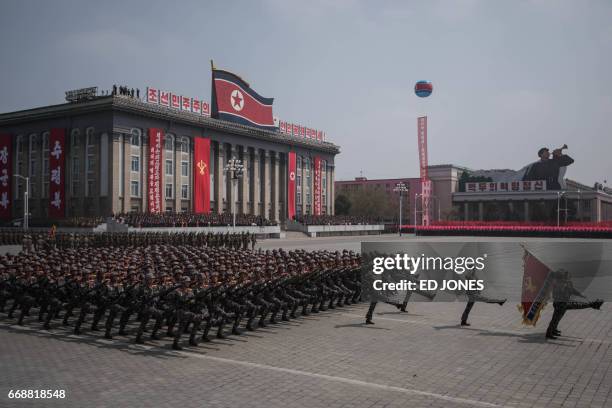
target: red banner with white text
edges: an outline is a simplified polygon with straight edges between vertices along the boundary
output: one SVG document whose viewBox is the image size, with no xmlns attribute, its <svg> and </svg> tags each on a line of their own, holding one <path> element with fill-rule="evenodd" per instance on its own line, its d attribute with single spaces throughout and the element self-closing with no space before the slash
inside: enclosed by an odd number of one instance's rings
<svg viewBox="0 0 612 408">
<path fill-rule="evenodd" d="M 65 128 L 53 128 L 50 133 L 49 144 L 50 149 L 49 164 L 50 177 L 49 190 L 49 218 L 65 218 L 65 156 L 66 152 L 65 145 Z"/>
<path fill-rule="evenodd" d="M 12 164 L 11 160 L 12 156 L 12 139 L 10 134 L 0 134 L 0 219 L 7 219 L 11 217 L 11 202 L 12 198 L 11 195 L 12 171 Z"/>
<path fill-rule="evenodd" d="M 161 158 L 163 139 L 163 134 L 161 129 L 151 128 L 149 130 L 148 182 L 148 209 L 150 213 L 157 213 L 162 212 L 162 169 Z"/>
<path fill-rule="evenodd" d="M 296 211 L 296 152 L 288 152 L 288 182 L 287 189 L 288 217 L 290 220 L 294 219 Z"/>
<path fill-rule="evenodd" d="M 194 163 L 193 174 L 194 196 L 194 213 L 206 213 L 210 212 L 210 169 L 210 138 L 194 137 Z"/>
<path fill-rule="evenodd" d="M 322 199 L 321 194 L 321 158 L 318 156 L 314 156 L 314 192 L 313 196 L 314 204 L 314 215 L 321 215 L 321 203 Z"/>
<path fill-rule="evenodd" d="M 419 152 L 420 172 L 420 176 L 421 180 L 427 180 L 428 176 L 427 169 L 428 165 L 427 148 L 427 117 L 418 117 L 418 146 Z"/>
</svg>

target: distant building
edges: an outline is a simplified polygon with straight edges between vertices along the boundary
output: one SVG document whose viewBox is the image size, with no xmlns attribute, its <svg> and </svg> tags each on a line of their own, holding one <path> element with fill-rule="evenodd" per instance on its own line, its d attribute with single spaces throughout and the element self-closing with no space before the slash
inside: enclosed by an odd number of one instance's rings
<svg viewBox="0 0 612 408">
<path fill-rule="evenodd" d="M 599 222 L 612 220 L 612 190 L 599 184 L 592 187 L 566 178 L 566 188 L 562 191 L 554 191 L 546 190 L 545 185 L 533 182 L 520 182 L 516 185 L 484 182 L 471 183 L 468 189 L 460 189 L 460 178 L 466 170 L 472 176 L 492 177 L 511 174 L 512 170 L 472 170 L 466 167 L 449 164 L 429 165 L 428 172 L 432 185 L 431 220 L 438 220 L 545 222 L 555 224 L 558 212 L 560 224 L 569 221 Z M 397 200 L 397 193 L 392 192 L 396 183 L 403 182 L 409 187 L 409 213 L 413 223 L 415 212 L 415 197 L 421 193 L 420 179 L 416 177 L 371 180 L 364 177 L 359 177 L 349 181 L 336 181 L 336 194 L 354 191 L 368 187 L 379 189 L 388 194 L 390 200 Z M 419 199 L 417 203 L 417 224 L 421 222 L 420 214 L 421 204 Z"/>
</svg>

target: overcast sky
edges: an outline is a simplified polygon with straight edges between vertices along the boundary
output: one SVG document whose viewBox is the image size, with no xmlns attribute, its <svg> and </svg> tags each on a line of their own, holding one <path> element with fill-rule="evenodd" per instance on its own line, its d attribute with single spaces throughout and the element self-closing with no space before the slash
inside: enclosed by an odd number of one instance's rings
<svg viewBox="0 0 612 408">
<path fill-rule="evenodd" d="M 3 1 L 0 7 L 0 113 L 62 102 L 64 90 L 92 86 L 108 89 L 116 82 L 143 89 L 148 85 L 210 101 L 210 58 L 216 66 L 240 73 L 261 95 L 274 98 L 274 116 L 326 131 L 329 140 L 341 146 L 341 153 L 336 160 L 337 179 L 350 179 L 362 173 L 369 178 L 418 176 L 416 117 L 425 113 L 429 119 L 429 160 L 431 164 L 451 163 L 474 168 L 519 168 L 537 158 L 536 152 L 541 146 L 557 147 L 566 142 L 575 161 L 566 176 L 588 184 L 605 180 L 612 185 L 612 1 L 531 0 L 521 1 L 456 0 L 398 1 L 317 0 L 211 1 L 21 1 Z M 413 91 L 415 81 L 423 79 L 432 81 L 435 90 L 430 98 L 417 98 Z"/>
</svg>

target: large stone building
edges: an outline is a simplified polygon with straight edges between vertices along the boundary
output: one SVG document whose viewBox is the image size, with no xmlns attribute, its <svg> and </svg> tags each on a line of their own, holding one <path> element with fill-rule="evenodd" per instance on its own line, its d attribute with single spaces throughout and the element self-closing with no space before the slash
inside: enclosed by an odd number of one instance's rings
<svg viewBox="0 0 612 408">
<path fill-rule="evenodd" d="M 9 135 L 12 145 L 12 174 L 29 177 L 29 207 L 32 218 L 49 217 L 51 173 L 49 167 L 51 129 L 62 128 L 65 132 L 65 160 L 63 186 L 65 193 L 65 207 L 63 212 L 66 217 L 105 215 L 124 212 L 148 211 L 148 176 L 149 129 L 162 129 L 161 178 L 162 209 L 168 211 L 187 211 L 193 209 L 194 137 L 210 138 L 210 209 L 216 212 L 230 212 L 232 200 L 237 213 L 261 215 L 274 220 L 284 221 L 288 213 L 288 179 L 296 183 L 295 201 L 297 214 L 313 214 L 314 192 L 320 190 L 321 213 L 333 214 L 334 158 L 340 147 L 326 141 L 298 137 L 218 120 L 205 116 L 148 103 L 138 98 L 121 95 L 105 95 L 81 101 L 0 114 L 0 134 Z M 25 181 L 21 178 L 12 178 L 10 185 L 10 215 L 15 218 L 23 213 Z M 224 168 L 232 156 L 243 161 L 245 171 L 234 191 Z M 296 177 L 288 171 L 288 152 L 296 152 Z M 314 157 L 321 163 L 320 189 L 315 189 Z"/>
</svg>

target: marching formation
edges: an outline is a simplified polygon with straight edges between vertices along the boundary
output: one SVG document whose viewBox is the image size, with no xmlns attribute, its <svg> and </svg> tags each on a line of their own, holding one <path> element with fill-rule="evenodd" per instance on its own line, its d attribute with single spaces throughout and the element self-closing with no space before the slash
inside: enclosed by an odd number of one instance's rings
<svg viewBox="0 0 612 408">
<path fill-rule="evenodd" d="M 231 334 L 239 336 L 244 329 L 251 330 L 284 320 L 358 302 L 361 296 L 360 257 L 351 251 L 254 251 L 241 246 L 231 246 L 231 242 L 242 242 L 240 233 L 229 237 L 203 235 L 206 239 L 201 242 L 194 240 L 178 244 L 173 234 L 159 234 L 154 244 L 138 246 L 107 246 L 49 247 L 13 255 L 0 256 L 0 312 L 22 325 L 37 317 L 46 330 L 71 325 L 76 335 L 85 330 L 104 331 L 104 336 L 110 340 L 116 335 L 132 335 L 135 342 L 142 343 L 146 334 L 150 340 L 159 340 L 163 334 L 172 338 L 173 349 L 181 349 L 181 336 L 188 335 L 189 345 L 197 346 L 199 340 L 208 341 L 211 330 L 216 330 L 216 337 L 226 337 L 226 324 Z"/>
</svg>

